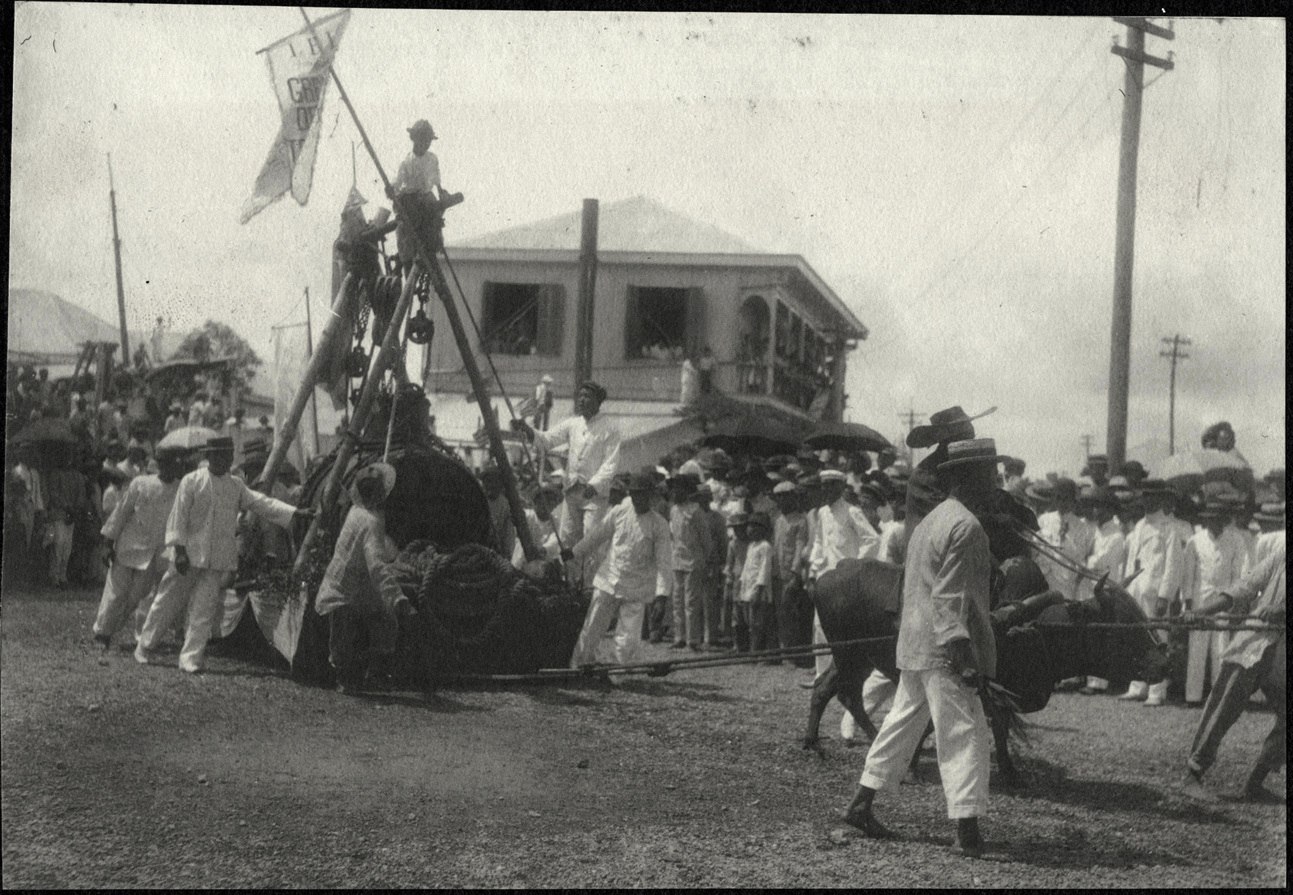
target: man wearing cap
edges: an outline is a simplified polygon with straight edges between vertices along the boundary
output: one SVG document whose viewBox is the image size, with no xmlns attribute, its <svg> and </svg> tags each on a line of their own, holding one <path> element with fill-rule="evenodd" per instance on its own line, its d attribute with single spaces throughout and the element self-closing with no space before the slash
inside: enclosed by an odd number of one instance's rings
<svg viewBox="0 0 1293 895">
<path fill-rule="evenodd" d="M 512 420 L 511 427 L 544 452 L 563 445 L 568 445 L 564 477 L 565 495 L 565 512 L 559 533 L 562 544 L 573 545 L 596 524 L 607 511 L 609 487 L 619 462 L 621 438 L 618 428 L 599 410 L 607 396 L 606 390 L 593 380 L 579 386 L 575 401 L 575 414 L 560 422 L 547 432 L 538 432 L 522 419 Z"/>
<path fill-rule="evenodd" d="M 963 854 L 979 857 L 984 847 L 977 819 L 987 811 L 991 736 L 979 692 L 983 680 L 996 674 L 996 653 L 989 612 L 989 582 L 992 560 L 987 535 L 973 512 L 984 509 L 994 493 L 997 456 L 992 438 L 952 442 L 938 469 L 951 494 L 926 515 L 911 534 L 905 571 L 896 659 L 901 673 L 893 704 L 869 750 L 857 793 L 846 811 L 845 820 L 872 838 L 890 838 L 893 834 L 876 820 L 871 809 L 876 793 L 897 783 L 903 776 L 929 722 L 933 722 L 939 766 L 950 817 L 957 821 L 957 842 Z"/>
<path fill-rule="evenodd" d="M 571 668 L 579 668 L 596 662 L 596 647 L 618 613 L 615 637 L 614 657 L 617 664 L 630 664 L 640 656 L 642 623 L 645 606 L 658 594 L 672 594 L 672 553 L 668 523 L 650 508 L 656 484 L 646 475 L 634 474 L 629 481 L 629 499 L 611 508 L 592 526 L 578 543 L 562 551 L 563 560 L 583 560 L 604 545 L 610 546 L 593 579 L 594 594 L 571 659 Z"/>
<path fill-rule="evenodd" d="M 1246 556 L 1245 545 L 1236 531 L 1228 525 L 1229 507 L 1214 500 L 1206 504 L 1199 514 L 1201 527 L 1187 542 L 1183 551 L 1181 595 L 1184 610 L 1196 609 L 1240 580 L 1243 574 Z M 1190 631 L 1188 637 L 1188 645 L 1185 686 L 1185 700 L 1188 706 L 1202 703 L 1205 670 L 1211 653 L 1213 684 L 1220 674 L 1220 658 L 1224 653 L 1228 639 L 1226 632 Z"/>
<path fill-rule="evenodd" d="M 134 655 L 141 664 L 155 663 L 154 651 L 162 636 L 187 614 L 184 644 L 179 657 L 179 668 L 192 674 L 202 671 L 206 646 L 221 605 L 221 583 L 238 565 L 236 534 L 239 511 L 248 510 L 283 527 L 289 525 L 294 514 L 309 515 L 313 513 L 251 490 L 242 480 L 230 475 L 233 457 L 232 438 L 212 437 L 202 449 L 208 464 L 182 477 L 166 527 L 166 546 L 173 549 L 172 565 L 164 575 L 146 619 Z"/>
<path fill-rule="evenodd" d="M 845 472 L 834 469 L 823 469 L 819 475 L 823 496 L 823 506 L 811 513 L 814 522 L 810 523 L 813 536 L 809 558 L 809 577 L 814 581 L 826 572 L 834 570 L 841 560 L 877 558 L 879 550 L 879 535 L 860 509 L 844 500 L 844 493 L 847 488 Z M 832 660 L 829 653 L 822 653 L 815 658 L 816 678 L 820 678 L 830 667 Z M 824 644 L 828 642 L 821 628 L 818 614 L 813 612 L 813 644 Z"/>
<path fill-rule="evenodd" d="M 336 671 L 340 693 L 355 694 L 363 685 L 366 677 L 381 677 L 390 673 L 384 666 L 396 650 L 399 618 L 413 611 L 390 566 L 397 549 L 386 533 L 383 507 L 395 483 L 396 471 L 387 463 L 376 463 L 358 470 L 351 485 L 352 503 L 338 536 L 336 546 L 317 593 L 314 609 L 329 622 L 329 662 Z M 366 657 L 358 648 L 362 633 L 367 632 L 368 651 Z"/>
<path fill-rule="evenodd" d="M 1067 478 L 1058 478 L 1053 484 L 1052 495 L 1053 509 L 1038 516 L 1039 536 L 1078 566 L 1085 566 L 1092 553 L 1095 535 L 1092 525 L 1076 513 L 1079 494 L 1076 482 Z M 1038 554 L 1035 560 L 1052 588 L 1071 600 L 1077 599 L 1077 589 L 1082 579 L 1077 574 L 1044 555 Z"/>
<path fill-rule="evenodd" d="M 1262 786 L 1267 775 L 1286 763 L 1286 630 L 1286 593 L 1287 551 L 1282 544 L 1240 581 L 1223 589 L 1185 617 L 1223 612 L 1253 617 L 1235 632 L 1222 658 L 1221 672 L 1208 697 L 1192 745 L 1183 786 L 1187 793 L 1206 799 L 1216 798 L 1203 786 L 1202 777 L 1216 760 L 1218 748 L 1226 733 L 1243 712 L 1250 697 L 1260 688 L 1274 712 L 1275 722 L 1264 741 L 1259 756 L 1246 781 L 1243 792 L 1245 798 L 1255 801 L 1283 801 Z"/>
<path fill-rule="evenodd" d="M 1128 587 L 1128 592 L 1136 599 L 1148 617 L 1156 618 L 1165 616 L 1180 587 L 1183 545 L 1175 530 L 1173 520 L 1164 510 L 1174 498 L 1166 483 L 1160 480 L 1145 480 L 1141 489 L 1145 514 L 1136 525 L 1127 541 L 1127 557 L 1124 578 L 1138 574 Z M 1150 687 L 1145 681 L 1133 681 L 1120 699 L 1127 700 L 1145 699 L 1148 706 L 1160 706 L 1164 704 L 1168 685 L 1166 680 Z"/>
<path fill-rule="evenodd" d="M 1096 487 L 1087 496 L 1094 528 L 1091 553 L 1086 562 L 1086 568 L 1098 574 L 1106 574 L 1116 583 L 1121 583 L 1126 561 L 1127 546 L 1121 525 L 1116 516 L 1117 500 L 1107 487 Z M 1089 695 L 1108 692 L 1108 680 L 1094 676 L 1088 676 L 1080 692 Z"/>
<path fill-rule="evenodd" d="M 1254 515 L 1253 520 L 1259 528 L 1259 534 L 1253 550 L 1252 567 L 1256 567 L 1272 552 L 1285 547 L 1286 543 L 1285 518 L 1286 514 L 1286 503 L 1282 501 L 1264 503 Z"/>
<path fill-rule="evenodd" d="M 185 468 L 183 450 L 171 448 L 158 451 L 159 472 L 155 475 L 139 475 L 130 481 L 120 502 L 108 517 L 100 532 L 106 543 L 106 559 L 110 567 L 92 630 L 95 641 L 107 651 L 114 635 L 133 613 L 135 617 L 134 638 L 137 642 L 150 605 L 153 592 L 166 570 L 165 542 L 166 526 Z"/>
<path fill-rule="evenodd" d="M 397 249 L 404 271 L 410 269 L 415 259 L 415 247 L 409 214 L 426 216 L 434 229 L 437 244 L 426 246 L 427 250 L 434 252 L 439 248 L 440 228 L 444 224 L 437 204 L 442 190 L 438 160 L 435 154 L 429 151 L 430 143 L 438 138 L 428 120 L 420 119 L 407 129 L 413 149 L 401 164 L 387 194 L 392 201 L 400 200 L 403 205 L 397 227 Z"/>
</svg>

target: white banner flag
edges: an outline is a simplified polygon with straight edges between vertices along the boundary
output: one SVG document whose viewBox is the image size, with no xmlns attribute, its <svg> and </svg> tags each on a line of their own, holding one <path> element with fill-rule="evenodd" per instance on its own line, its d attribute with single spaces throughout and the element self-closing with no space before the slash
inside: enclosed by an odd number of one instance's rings
<svg viewBox="0 0 1293 895">
<path fill-rule="evenodd" d="M 313 34 L 306 28 L 263 49 L 281 113 L 280 129 L 256 182 L 253 193 L 243 206 L 239 221 L 244 224 L 253 216 L 290 190 L 299 204 L 304 205 L 308 200 L 320 134 L 323 104 L 330 78 L 329 69 L 351 14 L 347 9 L 314 23 Z"/>
<path fill-rule="evenodd" d="M 304 378 L 309 359 L 305 325 L 299 324 L 273 328 L 274 340 L 273 394 L 274 400 L 274 429 L 276 441 L 292 434 L 293 440 L 286 457 L 303 475 L 307 463 L 315 455 L 313 438 L 305 419 L 299 422 L 294 434 L 286 431 L 285 424 L 293 399 Z M 307 405 L 307 418 L 311 410 Z"/>
</svg>

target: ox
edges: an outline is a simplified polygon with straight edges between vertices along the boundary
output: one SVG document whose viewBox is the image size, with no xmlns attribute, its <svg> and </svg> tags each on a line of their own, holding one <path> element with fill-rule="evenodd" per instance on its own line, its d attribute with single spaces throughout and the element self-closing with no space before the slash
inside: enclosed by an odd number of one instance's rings
<svg viewBox="0 0 1293 895">
<path fill-rule="evenodd" d="M 1084 626 L 1094 623 L 1147 621 L 1135 600 L 1118 585 L 1102 580 L 1093 599 L 1077 602 L 1067 601 L 1058 593 L 1044 591 L 1044 579 L 1030 559 L 1008 560 L 996 588 L 992 616 L 998 656 L 996 682 L 1019 697 L 1017 710 L 1030 714 L 1046 706 L 1055 683 L 1066 678 L 1089 674 L 1106 678 L 1162 681 L 1169 663 L 1164 649 L 1146 628 L 1114 629 Z M 837 697 L 873 742 L 877 732 L 863 705 L 862 685 L 874 668 L 896 682 L 896 638 L 900 617 L 903 569 L 877 560 L 847 560 L 819 579 L 813 597 L 825 635 L 831 643 L 893 635 L 883 642 L 832 647 L 833 668 L 814 685 L 803 747 L 820 750 L 818 732 L 822 713 L 832 697 Z M 1008 782 L 1019 782 L 1006 742 L 1014 712 L 985 699 L 985 710 L 993 730 L 999 770 Z M 1046 627 L 1055 624 L 1076 625 L 1064 628 Z"/>
</svg>

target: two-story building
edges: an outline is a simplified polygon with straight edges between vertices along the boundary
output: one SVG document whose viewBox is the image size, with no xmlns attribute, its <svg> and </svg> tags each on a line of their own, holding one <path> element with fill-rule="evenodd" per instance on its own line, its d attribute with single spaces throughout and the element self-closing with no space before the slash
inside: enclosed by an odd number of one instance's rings
<svg viewBox="0 0 1293 895">
<path fill-rule="evenodd" d="M 772 414 L 805 430 L 815 421 L 841 419 L 847 352 L 868 335 L 865 327 L 801 255 L 765 254 L 717 228 L 672 211 L 647 198 L 637 197 L 600 205 L 593 319 L 593 375 L 610 393 L 603 411 L 617 419 L 624 437 L 622 468 L 631 469 L 654 461 L 674 445 L 702 436 L 704 422 L 679 411 L 684 360 L 712 369 L 712 386 L 753 413 Z M 479 326 L 481 338 L 471 337 L 484 374 L 498 392 L 484 355 L 487 351 L 513 407 L 531 394 L 545 373 L 553 378 L 553 423 L 571 413 L 574 388 L 581 212 L 575 212 L 450 245 L 447 252 L 464 297 Z M 438 333 L 423 360 L 438 435 L 453 443 L 471 443 L 481 418 L 441 308 L 433 301 L 427 305 Z M 505 428 L 508 412 L 501 398 L 493 398 Z"/>
</svg>

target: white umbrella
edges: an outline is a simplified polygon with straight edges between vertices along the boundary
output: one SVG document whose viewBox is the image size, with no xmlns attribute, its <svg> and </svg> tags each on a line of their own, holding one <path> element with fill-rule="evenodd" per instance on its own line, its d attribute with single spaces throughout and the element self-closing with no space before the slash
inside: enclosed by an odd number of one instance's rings
<svg viewBox="0 0 1293 895">
<path fill-rule="evenodd" d="M 211 429 L 198 426 L 186 426 L 178 428 L 164 436 L 156 445 L 156 449 L 195 449 L 205 446 L 210 438 L 217 437 L 218 433 Z"/>
</svg>

